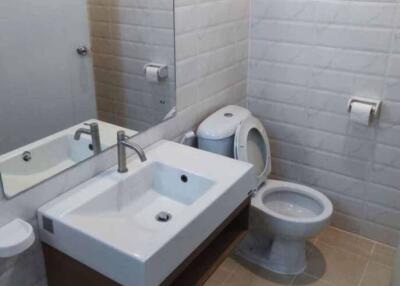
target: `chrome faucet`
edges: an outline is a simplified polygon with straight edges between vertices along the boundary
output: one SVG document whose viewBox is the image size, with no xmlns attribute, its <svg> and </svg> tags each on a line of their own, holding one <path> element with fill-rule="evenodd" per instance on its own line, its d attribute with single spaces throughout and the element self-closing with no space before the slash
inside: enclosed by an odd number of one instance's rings
<svg viewBox="0 0 400 286">
<path fill-rule="evenodd" d="M 126 159 L 127 161 L 126 154 L 126 148 L 129 148 L 135 151 L 139 157 L 142 163 L 143 162 L 147 160 L 147 158 L 143 149 L 141 146 L 135 143 L 128 143 L 127 141 L 129 138 L 125 133 L 124 131 L 119 131 L 117 132 L 118 154 L 118 172 L 120 173 L 124 173 L 128 171 L 127 166 Z"/>
<path fill-rule="evenodd" d="M 99 154 L 101 151 L 101 145 L 99 127 L 97 123 L 84 123 L 84 125 L 89 126 L 89 129 L 84 128 L 80 128 L 75 132 L 74 137 L 75 140 L 79 140 L 81 135 L 82 134 L 86 134 L 91 136 L 92 141 L 93 151 L 95 155 Z"/>
</svg>

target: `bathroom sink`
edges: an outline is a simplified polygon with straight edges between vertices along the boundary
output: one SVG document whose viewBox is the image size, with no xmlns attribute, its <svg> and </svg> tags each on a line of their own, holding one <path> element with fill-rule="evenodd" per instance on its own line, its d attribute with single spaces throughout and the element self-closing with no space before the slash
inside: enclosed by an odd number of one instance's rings
<svg viewBox="0 0 400 286">
<path fill-rule="evenodd" d="M 128 162 L 128 173 L 119 173 L 113 168 L 99 175 L 50 202 L 38 210 L 41 240 L 47 244 L 113 280 L 123 285 L 146 286 L 157 286 L 216 229 L 248 196 L 248 192 L 255 186 L 255 179 L 251 165 L 168 141 L 161 141 L 145 150 L 148 160 L 142 164 L 135 156 Z"/>
<path fill-rule="evenodd" d="M 0 168 L 1 180 L 5 195 L 11 197 L 72 166 L 92 156 L 93 152 L 91 149 L 91 138 L 88 136 L 83 136 L 78 140 L 74 140 L 74 132 L 84 124 L 80 124 L 64 130 L 6 154 L 0 156 Z M 99 124 L 101 140 L 101 147 L 103 150 L 115 144 L 116 142 L 116 133 L 119 127 L 96 120 L 90 120 L 89 122 L 95 121 Z M 26 153 L 28 157 L 23 157 Z"/>
<path fill-rule="evenodd" d="M 108 231 L 112 228 L 141 230 L 144 236 L 151 240 L 154 234 L 163 230 L 167 225 L 159 222 L 171 222 L 168 227 L 174 226 L 173 220 L 186 210 L 212 187 L 215 182 L 210 180 L 158 162 L 151 162 L 119 184 L 111 184 L 103 191 L 70 213 L 67 220 L 73 224 L 84 228 L 94 235 L 103 235 L 110 243 L 121 244 L 128 243 L 123 247 L 130 248 L 137 237 L 131 238 L 131 232 L 124 232 L 118 237 Z M 141 248 L 145 248 L 148 241 L 141 239 L 136 243 L 145 242 Z M 134 248 L 139 247 L 135 242 Z"/>
</svg>

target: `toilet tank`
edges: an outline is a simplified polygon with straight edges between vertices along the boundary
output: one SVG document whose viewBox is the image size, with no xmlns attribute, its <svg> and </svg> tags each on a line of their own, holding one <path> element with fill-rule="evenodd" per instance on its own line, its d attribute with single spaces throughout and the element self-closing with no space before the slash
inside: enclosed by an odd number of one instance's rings
<svg viewBox="0 0 400 286">
<path fill-rule="evenodd" d="M 217 111 L 204 120 L 200 125 L 197 131 L 198 141 L 198 147 L 203 150 L 234 158 L 234 138 L 236 130 L 240 123 L 241 122 L 251 116 L 250 111 L 242 107 L 233 105 L 229 105 Z"/>
</svg>

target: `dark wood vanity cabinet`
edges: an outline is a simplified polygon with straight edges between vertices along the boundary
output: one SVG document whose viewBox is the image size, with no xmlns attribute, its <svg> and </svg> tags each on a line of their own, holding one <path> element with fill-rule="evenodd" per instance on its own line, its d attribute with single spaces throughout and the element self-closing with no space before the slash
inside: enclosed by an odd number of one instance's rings
<svg viewBox="0 0 400 286">
<path fill-rule="evenodd" d="M 161 286 L 188 286 L 203 285 L 211 275 L 230 253 L 238 242 L 244 237 L 248 230 L 249 221 L 250 199 L 246 199 L 210 236 L 181 263 L 161 284 Z M 43 245 L 44 255 L 49 286 L 122 286 L 117 283 L 44 243 Z"/>
</svg>

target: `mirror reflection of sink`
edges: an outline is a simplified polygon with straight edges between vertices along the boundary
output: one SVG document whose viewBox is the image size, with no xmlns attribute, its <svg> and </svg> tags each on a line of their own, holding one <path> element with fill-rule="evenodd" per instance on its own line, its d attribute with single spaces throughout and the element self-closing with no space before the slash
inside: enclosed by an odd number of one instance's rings
<svg viewBox="0 0 400 286">
<path fill-rule="evenodd" d="M 90 136 L 83 136 L 78 140 L 74 140 L 73 136 L 75 131 L 83 124 L 80 124 L 13 151 L 4 155 L 0 156 L 0 169 L 2 186 L 7 197 L 12 197 L 17 194 L 76 164 L 94 155 L 92 148 Z M 106 149 L 114 144 L 116 140 L 116 133 L 119 127 L 96 120 L 99 124 L 102 142 L 101 146 L 102 150 Z"/>
<path fill-rule="evenodd" d="M 171 273 L 248 197 L 249 188 L 255 187 L 255 179 L 252 166 L 246 163 L 202 151 L 168 141 L 161 141 L 146 149 L 147 161 L 142 163 L 136 158 L 130 160 L 127 173 L 120 174 L 113 168 L 97 176 L 48 203 L 37 211 L 41 241 L 122 285 L 149 286 L 159 285 Z"/>
<path fill-rule="evenodd" d="M 86 159 L 93 155 L 93 151 L 90 150 L 89 146 L 91 142 L 90 138 L 82 138 L 78 141 L 74 141 L 72 134 L 65 134 L 36 147 L 23 152 L 19 152 L 13 156 L 0 162 L 0 168 L 2 175 L 3 186 L 6 193 L 12 196 L 13 191 L 23 190 L 42 181 L 51 176 L 76 164 L 77 163 Z M 24 153 L 27 157 L 24 158 Z"/>
</svg>

